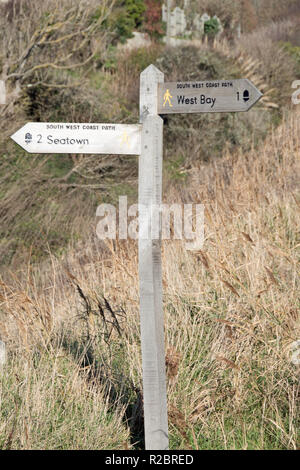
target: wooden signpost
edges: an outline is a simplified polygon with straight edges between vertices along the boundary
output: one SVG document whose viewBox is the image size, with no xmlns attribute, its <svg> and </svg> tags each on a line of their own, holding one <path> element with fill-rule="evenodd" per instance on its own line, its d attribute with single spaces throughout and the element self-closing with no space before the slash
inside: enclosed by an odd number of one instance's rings
<svg viewBox="0 0 300 470">
<path fill-rule="evenodd" d="M 161 233 L 158 240 L 151 240 L 151 209 L 153 205 L 162 205 L 162 172 L 163 150 L 163 120 L 158 115 L 157 102 L 158 84 L 163 82 L 164 76 L 158 69 L 151 65 L 141 74 L 140 83 L 140 120 L 143 125 L 142 138 L 142 151 L 139 162 L 139 202 L 144 209 L 139 215 L 139 271 L 140 293 L 141 340 L 142 354 L 145 443 L 147 450 L 168 449 L 168 428 L 164 338 L 164 325 L 162 301 Z"/>
<path fill-rule="evenodd" d="M 214 112 L 238 112 L 247 111 L 263 96 L 248 79 L 198 82 L 186 82 L 164 83 L 164 74 L 151 64 L 140 76 L 140 124 L 126 125 L 122 124 L 62 123 L 28 123 L 13 135 L 12 139 L 29 153 L 70 153 L 139 155 L 139 202 L 141 209 L 139 215 L 139 269 L 141 336 L 143 379 L 145 446 L 147 450 L 168 450 L 168 434 L 167 403 L 164 340 L 164 326 L 162 302 L 161 229 L 159 239 L 151 239 L 151 210 L 153 205 L 160 207 L 162 200 L 163 121 L 159 114 Z"/>
</svg>

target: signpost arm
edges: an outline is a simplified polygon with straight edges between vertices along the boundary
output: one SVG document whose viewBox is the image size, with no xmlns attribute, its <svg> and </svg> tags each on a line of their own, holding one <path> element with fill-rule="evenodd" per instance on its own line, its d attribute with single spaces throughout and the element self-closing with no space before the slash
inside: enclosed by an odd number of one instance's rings
<svg viewBox="0 0 300 470">
<path fill-rule="evenodd" d="M 163 121 L 157 114 L 157 84 L 164 81 L 164 75 L 151 64 L 147 69 L 142 72 L 140 80 L 140 120 L 143 125 L 142 136 L 142 146 L 139 164 L 139 202 L 140 206 L 139 241 L 139 264 L 140 298 L 141 340 L 143 377 L 145 444 L 146 450 L 168 450 L 168 428 L 164 336 L 164 328 L 162 302 L 161 236 L 160 229 L 158 238 L 152 240 L 153 220 L 151 225 L 151 216 L 153 207 L 160 207 L 162 200 L 162 165 L 163 143 Z"/>
</svg>

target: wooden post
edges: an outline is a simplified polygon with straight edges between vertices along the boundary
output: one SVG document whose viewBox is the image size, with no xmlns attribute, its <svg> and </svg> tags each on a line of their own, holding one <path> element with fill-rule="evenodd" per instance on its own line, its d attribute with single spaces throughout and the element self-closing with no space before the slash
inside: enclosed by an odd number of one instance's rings
<svg viewBox="0 0 300 470">
<path fill-rule="evenodd" d="M 164 340 L 164 328 L 162 302 L 161 236 L 161 230 L 159 230 L 159 238 L 152 240 L 153 224 L 151 220 L 152 208 L 161 206 L 162 199 L 162 165 L 163 143 L 163 121 L 157 114 L 157 93 L 158 83 L 163 82 L 165 76 L 155 67 L 151 65 L 142 72 L 140 82 L 140 120 L 143 125 L 142 136 L 142 146 L 139 164 L 139 259 L 140 303 L 141 338 L 143 378 L 145 443 L 146 450 L 168 450 L 168 429 L 166 383 Z"/>
</svg>

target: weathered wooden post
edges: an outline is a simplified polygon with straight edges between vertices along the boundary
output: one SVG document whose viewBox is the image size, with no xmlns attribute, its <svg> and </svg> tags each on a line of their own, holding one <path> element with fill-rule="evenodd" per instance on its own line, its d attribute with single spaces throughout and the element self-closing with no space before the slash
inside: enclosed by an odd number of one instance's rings
<svg viewBox="0 0 300 470">
<path fill-rule="evenodd" d="M 140 82 L 140 121 L 143 125 L 141 151 L 139 166 L 139 267 L 141 338 L 143 379 L 145 446 L 147 450 L 168 450 L 168 429 L 166 383 L 164 340 L 164 328 L 162 302 L 161 235 L 161 229 L 159 229 L 159 239 L 154 239 L 153 235 L 155 231 L 152 209 L 161 205 L 162 199 L 162 168 L 163 146 L 163 120 L 157 115 L 157 102 L 158 83 L 164 82 L 164 74 L 151 64 L 147 69 L 141 73 Z"/>
</svg>

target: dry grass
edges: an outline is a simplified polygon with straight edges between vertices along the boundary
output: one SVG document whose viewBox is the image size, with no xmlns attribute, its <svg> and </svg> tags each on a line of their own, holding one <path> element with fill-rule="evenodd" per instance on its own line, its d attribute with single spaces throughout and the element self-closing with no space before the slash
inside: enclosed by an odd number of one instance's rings
<svg viewBox="0 0 300 470">
<path fill-rule="evenodd" d="M 187 185 L 175 190 L 171 185 L 165 186 L 164 201 L 205 203 L 205 242 L 202 251 L 187 253 L 182 242 L 170 241 L 163 244 L 163 268 L 165 331 L 167 358 L 169 414 L 171 449 L 297 449 L 297 398 L 299 390 L 297 366 L 291 363 L 290 346 L 299 336 L 299 232 L 299 110 L 294 109 L 279 128 L 270 135 L 261 147 L 246 154 L 225 155 L 221 160 L 191 167 Z M 102 244 L 93 236 L 74 246 L 60 259 L 51 256 L 41 267 L 14 274 L 9 284 L 0 284 L 0 335 L 8 344 L 10 358 L 2 378 L 0 443 L 3 448 L 128 448 L 139 436 L 141 429 L 141 368 L 139 334 L 137 248 L 133 241 Z M 16 397 L 7 407 L 8 394 Z M 68 390 L 69 394 L 60 397 L 61 390 Z M 101 414 L 104 425 L 95 418 Z M 45 416 L 51 417 L 42 425 Z M 69 438 L 66 429 L 73 431 Z"/>
<path fill-rule="evenodd" d="M 3 376 L 0 385 L 2 417 L 0 428 L 0 445 L 2 449 L 88 449 L 123 449 L 128 439 L 129 432 L 122 423 L 122 416 L 125 410 L 119 405 L 119 413 L 113 412 L 106 395 L 89 380 L 88 371 L 79 367 L 63 349 L 58 349 L 52 354 L 31 355 L 12 359 Z"/>
<path fill-rule="evenodd" d="M 247 53 L 259 63 L 258 71 L 267 83 L 271 89 L 275 88 L 275 99 L 280 102 L 285 102 L 290 99 L 290 87 L 296 76 L 296 65 L 291 56 L 286 52 L 282 46 L 283 42 L 290 42 L 297 44 L 299 43 L 299 37 L 297 40 L 296 32 L 299 31 L 299 15 L 294 18 L 276 23 L 273 23 L 250 34 L 242 36 L 239 43 L 241 50 Z"/>
</svg>

